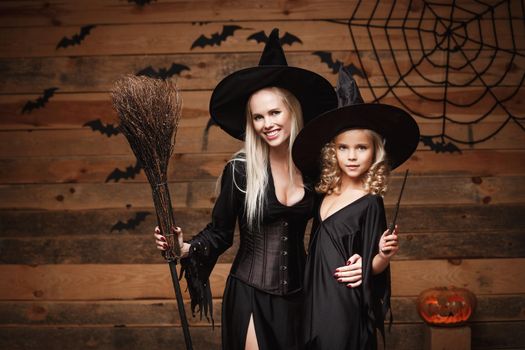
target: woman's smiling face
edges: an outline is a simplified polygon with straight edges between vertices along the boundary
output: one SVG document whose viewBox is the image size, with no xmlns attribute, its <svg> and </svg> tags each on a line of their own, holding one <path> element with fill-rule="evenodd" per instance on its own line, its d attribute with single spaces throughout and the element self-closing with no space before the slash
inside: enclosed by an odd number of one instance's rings
<svg viewBox="0 0 525 350">
<path fill-rule="evenodd" d="M 262 89 L 253 94 L 250 100 L 249 106 L 251 114 L 253 126 L 256 133 L 271 147 L 278 147 L 288 142 L 290 136 L 292 120 L 291 114 L 284 102 L 282 97 L 270 89 Z"/>
</svg>

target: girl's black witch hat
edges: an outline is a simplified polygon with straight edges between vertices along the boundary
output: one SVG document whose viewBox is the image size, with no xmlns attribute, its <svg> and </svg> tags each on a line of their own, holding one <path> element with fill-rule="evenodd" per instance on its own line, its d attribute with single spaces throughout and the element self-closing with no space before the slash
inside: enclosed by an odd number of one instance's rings
<svg viewBox="0 0 525 350">
<path fill-rule="evenodd" d="M 212 94 L 209 108 L 211 117 L 222 129 L 235 138 L 243 140 L 245 135 L 247 102 L 250 96 L 257 91 L 266 87 L 278 87 L 286 89 L 296 97 L 302 106 L 303 120 L 305 124 L 319 114 L 337 107 L 337 97 L 331 84 L 323 77 L 313 72 L 301 68 L 288 66 L 283 50 L 279 41 L 278 29 L 274 29 L 270 35 L 263 52 L 258 66 L 248 68 L 237 71 L 227 76 L 217 85 Z"/>
<path fill-rule="evenodd" d="M 413 153 L 416 149 L 419 141 L 419 128 L 415 120 L 404 110 L 394 106 L 383 104 L 376 104 L 364 103 L 356 83 L 351 74 L 346 68 L 342 68 L 339 73 L 338 85 L 336 89 L 340 106 L 333 110 L 323 113 L 310 122 L 298 135 L 293 145 L 292 154 L 295 164 L 304 175 L 317 179 L 320 173 L 320 164 L 319 159 L 322 147 L 343 131 L 351 129 L 371 129 L 383 137 L 389 165 L 393 169 L 405 162 Z"/>
</svg>

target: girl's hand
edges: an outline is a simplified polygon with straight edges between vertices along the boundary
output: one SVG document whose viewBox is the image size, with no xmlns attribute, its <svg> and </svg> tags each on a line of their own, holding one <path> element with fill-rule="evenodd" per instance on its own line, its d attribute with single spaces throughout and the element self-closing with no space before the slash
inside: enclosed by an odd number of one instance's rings
<svg viewBox="0 0 525 350">
<path fill-rule="evenodd" d="M 347 283 L 347 287 L 352 288 L 358 287 L 362 282 L 362 259 L 360 255 L 355 254 L 348 259 L 346 266 L 343 266 L 336 269 L 334 275 L 338 282 Z"/>
<path fill-rule="evenodd" d="M 390 234 L 388 229 L 384 232 L 380 239 L 379 244 L 379 255 L 384 259 L 390 260 L 399 250 L 399 244 L 398 239 L 399 239 L 397 230 L 398 226 L 396 224 L 394 231 Z"/>
</svg>

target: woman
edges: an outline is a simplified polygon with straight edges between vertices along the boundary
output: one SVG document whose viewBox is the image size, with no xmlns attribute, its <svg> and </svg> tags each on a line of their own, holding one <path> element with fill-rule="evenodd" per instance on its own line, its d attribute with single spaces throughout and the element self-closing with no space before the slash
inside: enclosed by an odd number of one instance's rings
<svg viewBox="0 0 525 350">
<path fill-rule="evenodd" d="M 238 71 L 223 79 L 214 90 L 210 104 L 210 115 L 220 127 L 234 137 L 245 141 L 244 148 L 227 163 L 222 175 L 220 191 L 212 213 L 212 221 L 204 230 L 182 245 L 183 262 L 192 300 L 192 307 L 210 308 L 211 295 L 208 278 L 219 255 L 232 245 L 235 225 L 238 220 L 240 232 L 240 245 L 228 278 L 223 299 L 222 326 L 222 349 L 297 349 L 299 342 L 302 301 L 302 286 L 305 257 L 303 240 L 305 228 L 314 208 L 314 193 L 305 183 L 293 164 L 290 152 L 294 140 L 302 125 L 320 113 L 337 107 L 337 98 L 330 83 L 315 73 L 302 69 L 288 66 L 279 42 L 278 31 L 273 30 L 258 66 Z M 158 232 L 156 237 L 158 249 L 167 249 L 164 239 Z M 355 278 L 356 271 L 349 271 L 346 278 Z"/>
<path fill-rule="evenodd" d="M 407 160 L 415 150 L 419 141 L 419 129 L 413 118 L 406 112 L 396 107 L 382 104 L 364 104 L 357 87 L 349 72 L 341 70 L 337 92 L 340 98 L 340 107 L 318 117 L 300 132 L 293 147 L 293 158 L 298 168 L 305 174 L 321 178 L 315 189 L 323 195 L 316 210 L 306 266 L 304 290 L 305 297 L 304 328 L 304 344 L 306 349 L 313 350 L 345 349 L 350 350 L 377 349 L 376 328 L 383 334 L 384 318 L 390 307 L 390 260 L 399 250 L 397 233 L 382 232 L 387 228 L 382 196 L 386 193 L 389 172 Z M 347 289 L 332 278 L 333 271 L 354 253 L 362 257 L 362 283 L 359 288 Z"/>
</svg>

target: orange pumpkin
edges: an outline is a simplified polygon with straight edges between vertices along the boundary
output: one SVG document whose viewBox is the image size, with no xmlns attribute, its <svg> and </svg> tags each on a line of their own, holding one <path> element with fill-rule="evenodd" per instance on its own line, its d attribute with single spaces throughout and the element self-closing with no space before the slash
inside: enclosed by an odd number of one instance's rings
<svg viewBox="0 0 525 350">
<path fill-rule="evenodd" d="M 420 293 L 417 304 L 417 308 L 420 316 L 427 324 L 435 326 L 456 326 L 464 324 L 474 312 L 476 305 L 476 299 L 474 294 L 467 289 L 454 287 L 438 287 L 429 289 Z"/>
</svg>

